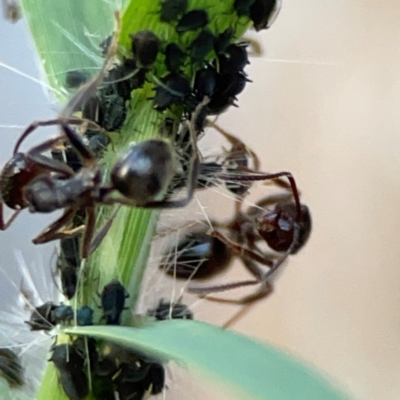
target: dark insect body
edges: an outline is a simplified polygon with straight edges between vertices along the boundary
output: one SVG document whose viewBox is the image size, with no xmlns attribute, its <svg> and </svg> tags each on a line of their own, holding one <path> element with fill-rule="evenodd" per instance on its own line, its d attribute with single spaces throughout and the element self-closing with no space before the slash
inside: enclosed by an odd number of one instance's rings
<svg viewBox="0 0 400 400">
<path fill-rule="evenodd" d="M 165 385 L 165 376 L 164 367 L 160 364 L 145 359 L 140 355 L 121 347 L 111 344 L 105 344 L 94 362 L 92 371 L 93 391 L 97 394 L 97 398 L 106 399 L 114 399 L 109 393 L 116 391 L 121 399 L 129 400 L 134 399 L 142 400 L 146 393 L 156 394 L 161 393 Z M 102 393 L 102 398 L 98 393 Z"/>
<path fill-rule="evenodd" d="M 185 206 L 192 199 L 199 155 L 195 141 L 196 133 L 190 126 L 190 135 L 195 152 L 191 159 L 186 198 L 173 201 L 157 200 L 167 189 L 173 177 L 175 168 L 173 147 L 163 140 L 148 140 L 132 146 L 120 158 L 111 169 L 111 182 L 107 185 L 102 183 L 102 172 L 95 156 L 79 134 L 59 120 L 51 120 L 31 124 L 22 134 L 16 145 L 13 158 L 7 163 L 0 175 L 0 187 L 3 202 L 17 211 L 8 222 L 4 222 L 2 204 L 0 208 L 0 229 L 6 230 L 21 208 L 28 208 L 32 212 L 48 213 L 60 209 L 65 209 L 64 214 L 32 241 L 36 244 L 67 237 L 65 229 L 78 213 L 85 213 L 86 221 L 82 241 L 82 258 L 87 258 L 93 249 L 92 241 L 98 245 L 99 239 L 104 236 L 111 222 L 106 223 L 94 238 L 95 214 L 96 204 L 122 204 L 147 208 L 172 208 Z M 61 123 L 63 136 L 48 140 L 25 153 L 18 153 L 18 148 L 26 137 L 39 126 L 47 126 Z M 49 158 L 41 154 L 46 150 L 51 149 L 61 141 L 67 141 L 72 148 L 80 157 L 83 167 L 75 172 L 64 162 Z M 68 119 L 70 123 L 82 124 L 82 119 Z M 141 192 L 137 187 L 147 188 Z M 172 79 L 169 83 L 173 84 L 177 81 Z"/>
<path fill-rule="evenodd" d="M 49 361 L 52 361 L 57 369 L 59 374 L 59 381 L 66 395 L 72 400 L 80 400 L 85 398 L 89 393 L 88 379 L 83 369 L 85 361 L 83 357 L 74 345 L 75 344 L 61 344 L 54 347 L 53 350 L 52 355 Z"/>
<path fill-rule="evenodd" d="M 244 286 L 259 284 L 260 290 L 242 299 L 231 302 L 242 304 L 249 304 L 269 294 L 272 289 L 269 280 L 290 254 L 294 254 L 306 244 L 311 231 L 311 218 L 308 208 L 300 203 L 299 196 L 295 181 L 291 174 L 287 172 L 273 174 L 265 174 L 261 173 L 252 175 L 216 174 L 223 179 L 228 179 L 232 181 L 273 180 L 283 185 L 280 180 L 283 176 L 288 178 L 294 201 L 287 201 L 288 196 L 284 197 L 268 197 L 262 200 L 246 212 L 241 212 L 239 208 L 232 220 L 223 224 L 212 222 L 213 232 L 209 235 L 202 230 L 191 232 L 180 241 L 178 245 L 166 252 L 166 261 L 160 265 L 167 273 L 181 279 L 205 279 L 225 269 L 233 256 L 240 257 L 244 265 L 256 279 L 208 287 L 189 287 L 189 291 L 203 295 L 232 289 Z M 259 247 L 260 243 L 266 243 L 271 249 L 277 251 L 280 255 L 268 254 Z M 265 207 L 275 204 L 274 211 L 267 211 Z M 225 230 L 229 235 L 223 234 Z"/>
<path fill-rule="evenodd" d="M 225 180 L 220 180 L 217 178 L 218 174 L 247 174 L 250 172 L 257 172 L 259 168 L 260 162 L 256 154 L 237 137 L 227 132 L 216 124 L 207 120 L 204 124 L 214 128 L 231 144 L 231 148 L 217 161 L 205 162 L 204 160 L 200 164 L 196 188 L 199 189 L 207 188 L 218 184 L 222 184 L 232 193 L 236 196 L 242 196 L 246 194 L 252 183 L 251 181 Z M 187 165 L 183 164 L 182 167 L 183 173 L 175 176 L 173 181 L 169 189 L 171 193 L 180 188 L 184 187 L 187 180 L 187 174 L 188 170 Z M 184 154 L 190 154 L 191 149 L 187 147 L 188 141 L 185 132 L 178 132 L 177 141 L 180 148 L 184 149 Z M 199 91 L 205 91 L 209 88 L 200 88 Z M 200 131 L 200 126 L 197 130 Z"/>
<path fill-rule="evenodd" d="M 105 318 L 107 325 L 119 325 L 120 323 L 122 313 L 125 309 L 125 301 L 129 296 L 124 287 L 118 280 L 113 280 L 104 287 L 101 296 L 101 307 L 103 311 L 103 318 Z"/>
<path fill-rule="evenodd" d="M 74 311 L 71 306 L 62 304 L 56 305 L 51 302 L 47 302 L 42 305 L 35 308 L 32 313 L 29 321 L 24 321 L 30 326 L 32 331 L 38 330 L 49 331 L 53 329 L 56 325 L 63 324 L 71 324 L 74 320 Z M 87 306 L 83 306 L 76 311 L 77 325 L 81 326 L 93 324 L 93 310 Z"/>
<path fill-rule="evenodd" d="M 185 54 L 179 46 L 175 43 L 171 43 L 166 46 L 165 53 L 165 57 L 166 57 L 165 61 L 167 69 L 170 72 L 175 73 L 179 72 L 184 60 Z"/>
<path fill-rule="evenodd" d="M 219 239 L 209 235 L 204 231 L 198 231 L 188 234 L 178 242 L 178 244 L 166 252 L 166 261 L 161 264 L 160 268 L 164 270 L 167 274 L 175 278 L 185 280 L 192 279 L 196 280 L 207 279 L 224 271 L 228 266 L 232 257 L 232 253 L 229 248 Z"/>
<path fill-rule="evenodd" d="M 176 27 L 176 32 L 180 34 L 189 31 L 193 31 L 202 28 L 208 24 L 209 20 L 207 12 L 204 10 L 199 9 L 197 10 L 193 10 L 189 12 L 182 16 L 178 23 Z"/>
<path fill-rule="evenodd" d="M 170 319 L 193 319 L 193 314 L 190 310 L 188 306 L 180 303 L 172 303 L 161 299 L 156 309 L 149 310 L 147 314 L 154 317 L 157 321 L 162 321 Z"/>
<path fill-rule="evenodd" d="M 6 380 L 10 387 L 16 387 L 20 386 L 24 384 L 24 372 L 19 356 L 13 351 L 9 348 L 0 348 L 0 376 Z"/>
<path fill-rule="evenodd" d="M 204 63 L 204 60 L 209 53 L 213 50 L 214 46 L 214 35 L 210 30 L 206 29 L 201 31 L 199 35 L 193 40 L 191 47 L 190 55 L 193 63 L 197 64 L 200 63 Z"/>
<path fill-rule="evenodd" d="M 171 73 L 160 80 L 162 84 L 158 85 L 155 89 L 156 93 L 154 99 L 154 108 L 159 111 L 163 111 L 175 104 L 183 104 L 186 98 L 190 95 L 191 91 L 190 83 L 187 78 L 183 75 L 179 73 Z"/>
<path fill-rule="evenodd" d="M 161 3 L 160 18 L 161 22 L 171 22 L 177 20 L 178 17 L 185 13 L 188 7 L 188 0 L 165 0 Z"/>
<path fill-rule="evenodd" d="M 258 31 L 269 28 L 273 23 L 277 17 L 281 8 L 282 4 L 282 0 L 255 0 L 254 4 L 250 8 L 250 19 L 252 20 L 255 30 Z"/>
<path fill-rule="evenodd" d="M 257 0 L 235 0 L 233 6 L 238 16 L 249 16 L 251 7 L 255 2 Z"/>
<path fill-rule="evenodd" d="M 76 70 L 72 70 L 67 72 L 65 82 L 66 87 L 70 89 L 73 88 L 78 88 L 89 80 L 89 75 L 86 73 L 82 71 Z"/>
<path fill-rule="evenodd" d="M 143 68 L 147 69 L 151 67 L 154 63 L 157 57 L 158 51 L 159 51 L 160 41 L 156 35 L 152 32 L 148 30 L 142 30 L 131 36 L 132 42 L 132 51 L 139 68 Z"/>
</svg>

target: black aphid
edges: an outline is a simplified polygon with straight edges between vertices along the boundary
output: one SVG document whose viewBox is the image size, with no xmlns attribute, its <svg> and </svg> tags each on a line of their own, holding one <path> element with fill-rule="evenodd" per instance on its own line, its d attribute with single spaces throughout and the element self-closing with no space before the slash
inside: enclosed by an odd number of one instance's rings
<svg viewBox="0 0 400 400">
<path fill-rule="evenodd" d="M 273 23 L 277 17 L 281 8 L 282 4 L 282 0 L 256 0 L 250 9 L 250 17 L 253 22 L 255 30 L 259 31 L 263 29 L 268 29 Z"/>
<path fill-rule="evenodd" d="M 150 68 L 154 63 L 157 57 L 159 49 L 160 41 L 156 35 L 152 32 L 148 30 L 144 30 L 130 35 L 132 40 L 132 51 L 139 68 Z"/>
<path fill-rule="evenodd" d="M 209 23 L 208 13 L 204 10 L 199 9 L 197 10 L 193 10 L 184 15 L 179 21 L 176 27 L 176 32 L 180 33 L 184 33 L 184 32 L 196 30 L 205 26 Z"/>
<path fill-rule="evenodd" d="M 124 287 L 118 280 L 113 280 L 104 287 L 101 296 L 101 306 L 103 310 L 103 316 L 106 320 L 106 325 L 119 325 L 122 313 L 125 309 L 125 299 L 130 296 L 126 291 Z"/>
<path fill-rule="evenodd" d="M 54 347 L 53 350 L 52 355 L 49 361 L 53 362 L 59 373 L 59 380 L 66 395 L 73 400 L 79 400 L 83 399 L 88 395 L 89 391 L 88 381 L 85 372 L 83 371 L 84 359 L 76 349 L 74 345 L 66 344 L 61 344 Z"/>
<path fill-rule="evenodd" d="M 238 16 L 250 16 L 250 9 L 253 4 L 254 4 L 256 0 L 235 0 L 233 6 Z"/>
<path fill-rule="evenodd" d="M 189 81 L 184 75 L 177 73 L 170 73 L 165 77 L 161 79 L 162 85 L 158 85 L 156 88 L 156 93 L 154 99 L 154 108 L 159 111 L 163 111 L 165 110 L 174 104 L 183 104 L 187 96 L 190 95 L 191 89 Z"/>
<path fill-rule="evenodd" d="M 168 22 L 175 21 L 181 15 L 185 13 L 188 7 L 188 0 L 165 0 L 161 3 L 160 20 L 163 22 Z"/>
<path fill-rule="evenodd" d="M 233 39 L 235 32 L 234 28 L 229 27 L 219 35 L 215 36 L 214 41 L 214 49 L 217 55 L 218 54 L 223 54 L 231 43 Z"/>
<path fill-rule="evenodd" d="M 88 81 L 89 77 L 90 76 L 86 73 L 82 71 L 78 70 L 72 70 L 67 72 L 65 80 L 65 84 L 67 88 L 77 88 L 79 87 Z"/>
<path fill-rule="evenodd" d="M 184 60 L 185 54 L 181 48 L 175 43 L 172 43 L 168 44 L 165 50 L 165 57 L 166 57 L 165 61 L 167 69 L 170 72 L 178 72 L 182 65 Z"/>
<path fill-rule="evenodd" d="M 209 53 L 213 50 L 214 46 L 214 35 L 210 30 L 206 29 L 201 31 L 199 35 L 196 37 L 191 46 L 190 54 L 191 58 L 194 63 L 204 62 L 204 60 Z"/>
</svg>

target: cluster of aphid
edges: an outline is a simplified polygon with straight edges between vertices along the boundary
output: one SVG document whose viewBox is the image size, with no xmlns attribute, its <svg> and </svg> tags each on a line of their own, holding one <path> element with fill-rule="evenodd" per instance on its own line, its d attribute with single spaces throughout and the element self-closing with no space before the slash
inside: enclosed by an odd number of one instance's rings
<svg viewBox="0 0 400 400">
<path fill-rule="evenodd" d="M 238 199 L 235 217 L 224 223 L 213 221 L 213 231 L 196 230 L 186 234 L 172 250 L 168 249 L 160 268 L 177 279 L 206 279 L 224 270 L 238 256 L 255 279 L 205 287 L 189 287 L 188 291 L 202 296 L 254 284 L 258 290 L 235 303 L 248 304 L 269 294 L 272 288 L 270 278 L 288 256 L 297 252 L 307 241 L 311 228 L 311 221 L 307 206 L 301 204 L 295 181 L 289 172 L 270 174 L 260 172 L 258 157 L 241 141 L 206 119 L 211 115 L 219 115 L 235 102 L 248 80 L 244 69 L 248 62 L 247 43 L 235 41 L 235 26 L 218 33 L 211 29 L 209 14 L 203 9 L 190 9 L 189 0 L 163 0 L 160 4 L 160 21 L 175 28 L 177 41 L 165 43 L 151 31 L 145 30 L 131 34 L 131 52 L 109 66 L 115 58 L 116 35 L 109 36 L 101 45 L 106 60 L 98 76 L 91 78 L 79 70 L 67 73 L 66 86 L 76 91 L 58 119 L 31 123 L 22 134 L 15 147 L 12 158 L 4 167 L 0 176 L 1 205 L 0 210 L 0 229 L 6 229 L 22 209 L 27 208 L 32 212 L 46 213 L 64 209 L 64 214 L 32 241 L 37 244 L 60 239 L 60 254 L 57 261 L 63 294 L 70 301 L 77 293 L 81 262 L 94 252 L 108 231 L 120 205 L 153 209 L 184 207 L 190 202 L 196 190 L 223 182 L 227 189 Z M 115 345 L 88 338 L 73 338 L 70 342 L 54 345 L 50 359 L 58 370 L 61 385 L 70 399 L 84 399 L 90 391 L 99 399 L 127 399 L 142 399 L 147 394 L 159 394 L 164 388 L 164 367 L 156 362 Z M 85 304 L 76 309 L 69 305 L 48 302 L 34 309 L 28 324 L 32 330 L 51 331 L 55 326 L 104 324 L 119 325 L 128 294 L 119 280 L 112 280 L 100 293 L 102 316 L 96 319 L 96 311 Z M 130 146 L 112 166 L 107 182 L 100 159 L 111 144 L 110 132 L 119 132 L 124 125 L 133 93 L 147 85 L 152 85 L 154 95 L 149 100 L 158 114 L 160 138 L 149 139 Z M 232 7 L 238 21 L 252 22 L 256 31 L 270 27 L 279 10 L 280 0 L 235 0 Z M 208 125 L 214 126 L 231 145 L 223 160 L 206 163 L 196 145 L 199 138 Z M 286 191 L 283 196 L 264 198 L 246 211 L 241 210 L 241 202 L 253 182 L 271 180 Z M 185 305 L 161 301 L 157 308 L 148 312 L 148 316 L 160 320 L 179 318 L 192 319 L 193 315 Z M 45 141 L 25 152 L 19 150 L 26 137 L 39 126 L 60 125 L 62 135 Z M 95 210 L 97 205 L 117 205 L 114 214 L 95 232 L 96 215 Z M 16 211 L 6 223 L 3 214 L 3 203 Z M 274 253 L 268 254 L 259 246 L 266 243 Z M 180 190 L 186 188 L 186 198 L 178 198 Z M 51 150 L 52 158 L 44 155 Z M 81 112 L 79 118 L 70 115 Z M 272 212 L 265 208 L 274 205 Z"/>
</svg>

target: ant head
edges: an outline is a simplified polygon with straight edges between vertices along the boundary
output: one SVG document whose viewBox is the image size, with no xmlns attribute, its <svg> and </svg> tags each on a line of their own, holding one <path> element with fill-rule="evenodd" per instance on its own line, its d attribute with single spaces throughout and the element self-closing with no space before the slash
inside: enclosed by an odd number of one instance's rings
<svg viewBox="0 0 400 400">
<path fill-rule="evenodd" d="M 295 203 L 278 204 L 273 211 L 256 219 L 256 226 L 259 233 L 262 237 L 272 249 L 278 252 L 282 252 L 290 250 L 291 255 L 297 253 L 304 245 L 307 241 L 310 235 L 312 226 L 310 213 L 308 207 L 304 205 L 301 206 L 301 212 L 297 223 L 297 213 Z M 294 237 L 296 229 L 298 230 L 296 241 L 293 245 Z"/>
</svg>

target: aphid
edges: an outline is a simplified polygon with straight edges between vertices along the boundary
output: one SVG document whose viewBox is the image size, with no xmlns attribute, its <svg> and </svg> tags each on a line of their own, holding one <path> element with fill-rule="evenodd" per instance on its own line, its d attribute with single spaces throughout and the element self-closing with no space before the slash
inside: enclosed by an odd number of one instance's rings
<svg viewBox="0 0 400 400">
<path fill-rule="evenodd" d="M 3 17 L 8 20 L 14 23 L 18 21 L 22 16 L 21 14 L 21 10 L 17 0 L 2 0 L 3 10 Z"/>
<path fill-rule="evenodd" d="M 217 82 L 217 73 L 214 68 L 209 66 L 201 69 L 196 72 L 193 90 L 196 96 L 201 99 L 205 96 L 212 98 L 214 93 Z"/>
<path fill-rule="evenodd" d="M 197 9 L 189 12 L 182 16 L 178 23 L 176 27 L 176 32 L 181 34 L 188 31 L 193 31 L 201 28 L 207 25 L 209 22 L 208 14 L 205 10 Z"/>
<path fill-rule="evenodd" d="M 181 15 L 185 13 L 188 7 L 188 0 L 165 0 L 161 3 L 160 18 L 161 22 L 170 22 L 176 20 Z"/>
<path fill-rule="evenodd" d="M 144 30 L 130 35 L 132 40 L 132 51 L 134 55 L 138 67 L 143 68 L 149 69 L 154 63 L 156 59 L 159 49 L 160 41 L 156 35 L 152 32 L 148 30 Z"/>
<path fill-rule="evenodd" d="M 238 44 L 232 44 L 228 46 L 223 54 L 219 56 L 219 72 L 222 74 L 226 74 L 242 72 L 248 63 L 248 54 L 246 48 L 248 43 L 240 43 Z"/>
<path fill-rule="evenodd" d="M 76 314 L 77 324 L 79 326 L 84 326 L 93 325 L 93 309 L 88 306 L 83 306 L 77 310 L 77 316 Z"/>
<path fill-rule="evenodd" d="M 188 306 L 180 303 L 172 303 L 161 299 L 156 309 L 149 310 L 147 314 L 150 316 L 154 316 L 156 320 L 162 321 L 170 319 L 193 319 L 193 314 L 190 310 Z"/>
<path fill-rule="evenodd" d="M 76 70 L 72 70 L 67 72 L 65 80 L 65 84 L 67 88 L 78 88 L 89 80 L 89 75 L 86 73 L 82 71 Z"/>
<path fill-rule="evenodd" d="M 218 180 L 217 175 L 221 173 L 230 174 L 246 173 L 258 171 L 260 165 L 260 161 L 254 151 L 247 146 L 237 137 L 227 132 L 216 124 L 207 120 L 206 124 L 214 128 L 231 144 L 231 148 L 218 158 L 218 162 L 214 161 L 208 162 L 204 160 L 200 163 L 196 187 L 198 189 L 210 187 L 222 183 L 232 193 L 237 196 L 243 196 L 251 186 L 252 182 L 239 181 L 235 180 Z M 168 191 L 173 192 L 180 188 L 184 187 L 187 179 L 187 175 L 188 169 L 184 162 L 182 166 L 183 173 L 176 175 Z M 181 149 L 186 153 L 190 153 L 190 146 L 188 147 L 187 138 L 180 136 L 177 140 Z"/>
<path fill-rule="evenodd" d="M 168 71 L 174 73 L 179 72 L 184 60 L 185 54 L 181 48 L 175 43 L 171 43 L 166 46 L 165 53 L 165 63 Z"/>
<path fill-rule="evenodd" d="M 270 28 L 273 23 L 276 19 L 278 15 L 282 5 L 282 0 L 256 0 L 250 9 L 250 18 L 253 22 L 254 27 L 256 31 Z"/>
<path fill-rule="evenodd" d="M 190 55 L 193 63 L 198 63 L 203 62 L 207 55 L 213 50 L 214 46 L 214 35 L 210 30 L 206 29 L 201 31 L 199 35 L 193 41 L 191 46 Z"/>
<path fill-rule="evenodd" d="M 49 361 L 53 362 L 59 373 L 59 380 L 66 395 L 73 400 L 79 400 L 83 399 L 88 395 L 89 391 L 88 381 L 85 373 L 83 369 L 84 363 L 84 359 L 73 344 L 61 344 L 54 347 L 53 350 L 52 355 Z"/>
<path fill-rule="evenodd" d="M 23 368 L 21 364 L 20 359 L 16 353 L 9 348 L 0 348 L 0 376 L 6 379 L 10 387 L 15 387 L 23 385 L 24 381 L 24 373 Z"/>
<path fill-rule="evenodd" d="M 25 321 L 31 328 L 32 331 L 39 330 L 43 330 L 48 331 L 54 328 L 55 322 L 53 318 L 52 313 L 57 306 L 51 302 L 47 302 L 42 305 L 35 308 L 32 313 L 29 321 Z"/>
<path fill-rule="evenodd" d="M 224 31 L 220 34 L 214 37 L 214 48 L 215 52 L 217 55 L 221 55 L 225 53 L 227 49 L 234 37 L 235 31 L 233 28 L 229 27 Z"/>
<path fill-rule="evenodd" d="M 187 78 L 183 75 L 179 73 L 171 73 L 161 79 L 161 84 L 157 86 L 155 90 L 156 92 L 154 99 L 154 108 L 159 111 L 163 111 L 165 110 L 174 104 L 183 104 L 186 98 L 190 95 L 191 91 L 190 84 Z"/>
<path fill-rule="evenodd" d="M 118 280 L 113 280 L 104 287 L 101 296 L 101 306 L 103 310 L 103 316 L 106 320 L 106 325 L 119 325 L 122 313 L 125 309 L 125 301 L 129 296 L 124 287 Z"/>
<path fill-rule="evenodd" d="M 235 0 L 233 6 L 238 16 L 249 16 L 250 14 L 250 10 L 251 6 L 255 3 L 256 0 Z"/>
<path fill-rule="evenodd" d="M 32 331 L 38 330 L 51 331 L 56 325 L 63 324 L 71 324 L 74 319 L 74 311 L 72 307 L 64 304 L 56 305 L 51 302 L 47 302 L 42 305 L 35 308 L 32 313 L 29 321 L 24 321 L 30 326 Z M 83 306 L 76 311 L 77 317 L 77 325 L 81 326 L 93 324 L 93 310 L 87 306 Z"/>
</svg>

